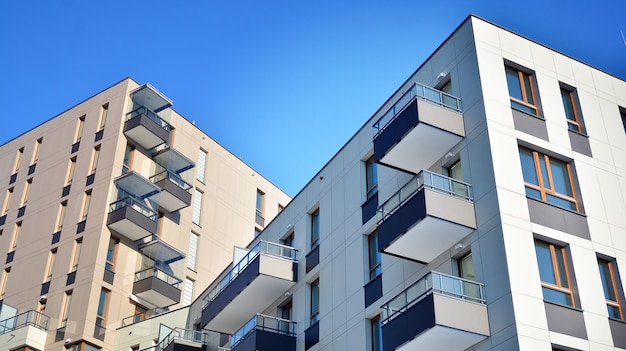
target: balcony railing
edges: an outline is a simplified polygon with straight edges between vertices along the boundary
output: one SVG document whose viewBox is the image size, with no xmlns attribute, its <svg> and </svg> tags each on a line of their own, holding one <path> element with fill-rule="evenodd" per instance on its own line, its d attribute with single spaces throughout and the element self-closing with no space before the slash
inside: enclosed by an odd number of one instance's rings
<svg viewBox="0 0 626 351">
<path fill-rule="evenodd" d="M 188 183 L 175 173 L 168 170 L 165 170 L 152 176 L 150 179 L 151 182 L 156 183 L 160 181 L 165 179 L 169 179 L 170 181 L 178 186 L 187 192 L 191 192 L 192 185 Z"/>
<path fill-rule="evenodd" d="M 373 131 L 374 139 L 402 110 L 414 97 L 418 97 L 447 108 L 457 112 L 462 112 L 461 101 L 459 98 L 433 88 L 417 83 L 410 87 L 399 99 L 373 126 Z"/>
<path fill-rule="evenodd" d="M 3 334 L 24 326 L 33 326 L 42 330 L 47 331 L 49 322 L 49 317 L 41 313 L 34 310 L 30 310 L 23 313 L 14 316 L 4 320 L 0 321 L 0 334 Z"/>
<path fill-rule="evenodd" d="M 178 287 L 182 280 L 176 277 L 169 274 L 157 267 L 150 267 L 139 271 L 135 273 L 135 282 L 152 277 L 154 277 L 165 282 L 171 286 Z"/>
<path fill-rule="evenodd" d="M 260 241 L 236 264 L 233 267 L 224 277 L 211 288 L 209 290 L 208 294 L 205 296 L 202 309 L 206 308 L 210 302 L 214 300 L 216 296 L 230 284 L 258 255 L 263 254 L 286 259 L 295 262 L 297 249 L 288 246 L 264 241 Z"/>
<path fill-rule="evenodd" d="M 173 342 L 176 340 L 181 340 L 190 341 L 202 344 L 207 344 L 208 340 L 207 341 L 208 335 L 204 332 L 178 328 L 174 328 L 167 336 L 156 345 L 156 351 L 160 351 L 163 350 Z"/>
<path fill-rule="evenodd" d="M 142 214 L 146 217 L 156 222 L 157 218 L 156 213 L 141 202 L 140 201 L 129 196 L 126 196 L 110 204 L 109 212 L 112 212 L 121 208 L 128 206 L 132 208 Z"/>
<path fill-rule="evenodd" d="M 482 304 L 485 304 L 484 285 L 473 281 L 437 272 L 432 271 L 413 284 L 382 306 L 383 312 L 383 324 L 385 324 L 414 305 L 425 297 L 432 293 L 435 293 Z"/>
<path fill-rule="evenodd" d="M 463 199 L 472 202 L 471 185 L 446 176 L 431 172 L 426 170 L 422 170 L 410 180 L 398 191 L 386 201 L 378 209 L 381 222 L 394 212 L 406 201 L 419 191 L 425 187 L 445 194 Z"/>
<path fill-rule="evenodd" d="M 283 334 L 291 336 L 295 336 L 295 331 L 296 323 L 289 320 L 279 318 L 260 314 L 256 314 L 230 337 L 230 345 L 232 349 L 251 332 L 254 330 L 262 330 L 272 332 L 272 333 Z"/>
<path fill-rule="evenodd" d="M 130 112 L 126 116 L 126 121 L 128 121 L 135 117 L 140 115 L 144 115 L 159 125 L 159 126 L 168 131 L 170 130 L 170 125 L 162 119 L 154 112 L 146 107 L 142 106 Z"/>
</svg>

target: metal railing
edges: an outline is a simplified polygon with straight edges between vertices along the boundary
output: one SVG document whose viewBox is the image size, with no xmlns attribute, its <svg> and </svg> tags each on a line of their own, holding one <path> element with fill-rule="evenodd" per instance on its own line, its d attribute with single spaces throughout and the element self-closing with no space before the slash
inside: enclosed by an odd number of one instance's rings
<svg viewBox="0 0 626 351">
<path fill-rule="evenodd" d="M 114 202 L 109 205 L 109 212 L 112 212 L 121 208 L 128 206 L 139 212 L 153 221 L 157 222 L 157 216 L 155 212 L 149 208 L 139 200 L 129 196 L 126 196 Z"/>
<path fill-rule="evenodd" d="M 196 331 L 187 329 L 179 328 L 175 328 L 155 346 L 155 351 L 159 351 L 163 350 L 173 342 L 176 340 L 182 340 L 196 342 L 202 344 L 208 344 L 208 335 L 201 331 Z"/>
<path fill-rule="evenodd" d="M 456 97 L 446 93 L 419 83 L 414 83 L 398 100 L 373 126 L 374 140 L 382 131 L 414 97 L 418 97 L 460 113 L 462 111 L 460 99 Z"/>
<path fill-rule="evenodd" d="M 121 322 L 121 327 L 123 327 L 137 323 L 138 323 L 149 318 L 145 313 L 141 313 L 143 314 L 137 314 L 127 317 L 123 318 Z"/>
<path fill-rule="evenodd" d="M 378 208 L 379 215 L 381 216 L 379 221 L 382 222 L 397 210 L 405 201 L 409 199 L 415 194 L 425 187 L 445 194 L 463 199 L 467 201 L 472 201 L 471 185 L 458 180 L 425 170 L 422 170 L 386 201 Z"/>
<path fill-rule="evenodd" d="M 159 126 L 168 131 L 170 130 L 170 125 L 160 117 L 154 112 L 144 106 L 141 106 L 130 112 L 126 116 L 126 122 L 140 115 L 144 115 L 159 125 Z"/>
<path fill-rule="evenodd" d="M 155 266 L 153 266 L 139 271 L 135 273 L 135 282 L 152 277 L 154 277 L 165 282 L 171 286 L 178 287 L 182 280 L 170 274 Z"/>
<path fill-rule="evenodd" d="M 230 347 L 233 348 L 249 334 L 254 330 L 259 330 L 268 331 L 274 333 L 295 336 L 295 331 L 296 323 L 289 320 L 260 314 L 256 314 L 238 330 L 234 333 L 232 335 L 230 339 Z"/>
<path fill-rule="evenodd" d="M 150 181 L 153 183 L 156 183 L 162 180 L 167 179 L 178 186 L 182 189 L 190 193 L 191 191 L 192 185 L 183 180 L 180 176 L 173 172 L 168 170 L 163 171 L 158 173 L 150 177 Z"/>
<path fill-rule="evenodd" d="M 433 271 L 431 271 L 382 306 L 383 312 L 383 324 L 387 323 L 399 314 L 404 312 L 421 300 L 432 293 L 448 296 L 481 304 L 485 304 L 484 284 L 465 279 Z"/>
<path fill-rule="evenodd" d="M 0 334 L 3 334 L 24 326 L 33 326 L 42 330 L 48 331 L 48 326 L 50 317 L 43 314 L 34 310 L 31 310 L 21 313 L 9 318 L 0 321 Z"/>
<path fill-rule="evenodd" d="M 228 286 L 255 258 L 261 254 L 284 258 L 296 262 L 296 255 L 297 249 L 292 247 L 265 241 L 260 241 L 237 263 L 235 264 L 227 274 L 210 288 L 208 294 L 204 297 L 202 310 L 206 308 L 210 302 L 214 300 L 216 296 Z"/>
</svg>

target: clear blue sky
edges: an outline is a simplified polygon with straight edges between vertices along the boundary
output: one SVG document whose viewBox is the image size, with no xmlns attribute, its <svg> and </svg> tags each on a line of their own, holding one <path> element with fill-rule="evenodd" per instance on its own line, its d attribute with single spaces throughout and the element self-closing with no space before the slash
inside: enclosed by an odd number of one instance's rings
<svg viewBox="0 0 626 351">
<path fill-rule="evenodd" d="M 626 47 L 619 30 L 626 32 L 626 0 L 567 1 L 530 0 L 513 4 L 500 1 L 295 0 L 183 1 L 144 0 L 126 1 L 8 1 L 0 1 L 0 95 L 3 101 L 0 145 L 130 75 L 140 83 L 150 82 L 174 101 L 174 108 L 247 163 L 291 195 L 295 195 L 395 90 L 468 15 L 472 13 L 622 78 L 626 79 Z"/>
</svg>

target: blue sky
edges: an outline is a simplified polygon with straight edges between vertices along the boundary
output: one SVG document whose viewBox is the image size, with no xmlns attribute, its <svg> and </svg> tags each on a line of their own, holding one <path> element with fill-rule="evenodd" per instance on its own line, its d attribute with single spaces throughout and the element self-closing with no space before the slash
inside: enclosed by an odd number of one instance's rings
<svg viewBox="0 0 626 351">
<path fill-rule="evenodd" d="M 0 145 L 128 76 L 141 83 L 149 82 L 173 100 L 175 109 L 244 161 L 291 195 L 295 195 L 395 90 L 470 13 L 475 14 L 626 80 L 626 46 L 619 30 L 626 32 L 626 0 L 568 1 L 542 1 L 530 0 L 513 5 L 500 1 L 466 1 L 371 0 L 349 1 L 312 0 L 168 1 L 159 0 L 113 1 L 26 1 L 0 1 L 0 95 L 3 100 L 3 126 L 0 130 Z"/>
</svg>

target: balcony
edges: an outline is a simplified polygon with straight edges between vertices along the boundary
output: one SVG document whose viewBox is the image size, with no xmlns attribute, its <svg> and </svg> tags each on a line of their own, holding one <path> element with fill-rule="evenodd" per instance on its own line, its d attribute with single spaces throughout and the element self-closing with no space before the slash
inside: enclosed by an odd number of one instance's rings
<svg viewBox="0 0 626 351">
<path fill-rule="evenodd" d="M 483 285 L 472 281 L 435 272 L 430 272 L 382 306 L 383 312 L 383 321 L 382 330 L 384 351 L 440 350 L 455 351 L 464 351 L 489 336 L 489 326 Z"/>
<path fill-rule="evenodd" d="M 157 165 L 155 174 L 149 179 L 162 190 L 159 201 L 160 206 L 169 212 L 174 212 L 190 205 L 192 196 L 191 193 L 193 177 L 193 172 L 188 172 L 195 167 L 195 163 L 172 147 L 167 147 L 155 153 L 152 157 Z"/>
<path fill-rule="evenodd" d="M 230 351 L 271 351 L 275 350 L 292 351 L 296 351 L 296 323 L 291 321 L 275 317 L 258 314 L 254 316 L 230 337 Z"/>
<path fill-rule="evenodd" d="M 132 140 L 146 149 L 152 149 L 169 141 L 170 126 L 167 122 L 160 118 L 156 113 L 144 106 L 140 106 L 126 115 L 123 131 L 127 138 Z"/>
<path fill-rule="evenodd" d="M 203 328 L 233 335 L 254 313 L 260 313 L 280 297 L 295 284 L 297 267 L 296 252 L 294 248 L 269 242 L 261 241 L 255 246 L 219 280 L 208 288 L 208 293 L 204 299 L 201 322 Z"/>
<path fill-rule="evenodd" d="M 50 317 L 33 310 L 28 311 L 0 321 L 0 344 L 9 350 L 22 346 L 26 346 L 30 349 L 44 350 L 47 334 L 49 321 Z"/>
<path fill-rule="evenodd" d="M 159 351 L 188 351 L 192 350 L 207 351 L 208 335 L 203 332 L 179 328 L 175 328 L 156 345 L 155 349 Z"/>
<path fill-rule="evenodd" d="M 181 294 L 180 285 L 182 281 L 178 276 L 182 276 L 178 269 L 185 255 L 170 245 L 160 240 L 154 240 L 139 247 L 141 255 L 138 270 L 135 275 L 132 293 L 138 297 L 157 307 L 166 307 L 180 302 L 180 296 Z"/>
<path fill-rule="evenodd" d="M 459 142 L 465 136 L 463 119 L 460 99 L 429 87 L 415 83 L 373 126 L 374 140 L 374 159 L 379 163 L 394 168 L 416 173 L 423 168 L 428 168 Z"/>
<path fill-rule="evenodd" d="M 379 251 L 386 253 L 424 263 L 428 263 L 476 229 L 474 206 L 471 195 L 471 185 L 429 171 L 422 170 L 382 205 L 378 209 L 380 217 L 378 228 Z"/>
<path fill-rule="evenodd" d="M 156 232 L 157 228 L 157 214 L 145 205 L 140 200 L 127 196 L 110 204 L 110 211 L 107 220 L 107 226 L 112 230 L 120 234 L 133 241 L 139 240 Z"/>
</svg>

